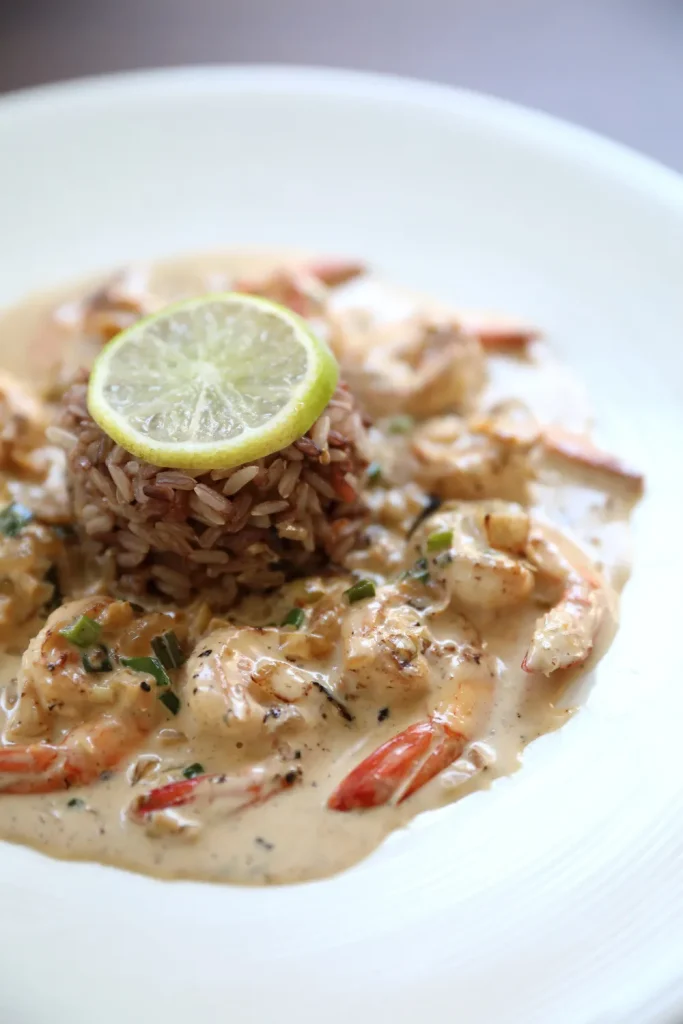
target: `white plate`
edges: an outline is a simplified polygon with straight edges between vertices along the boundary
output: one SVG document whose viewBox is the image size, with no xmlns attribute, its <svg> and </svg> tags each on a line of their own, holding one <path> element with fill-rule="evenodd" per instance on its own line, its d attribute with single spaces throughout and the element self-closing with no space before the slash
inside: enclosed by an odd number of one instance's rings
<svg viewBox="0 0 683 1024">
<path fill-rule="evenodd" d="M 683 687 L 674 639 L 680 632 L 680 539 L 683 360 L 683 184 L 671 172 L 584 132 L 492 99 L 406 81 L 319 70 L 219 68 L 163 72 L 89 81 L 9 97 L 0 102 L 0 302 L 131 258 L 245 244 L 292 245 L 366 256 L 387 275 L 474 307 L 494 305 L 537 321 L 589 381 L 607 439 L 647 470 L 649 492 L 637 518 L 636 572 L 625 596 L 622 631 L 599 673 L 587 707 L 560 732 L 534 743 L 519 774 L 397 833 L 371 859 L 333 880 L 298 887 L 254 890 L 152 880 L 95 865 L 60 863 L 19 847 L 0 845 L 0 1017 L 12 1024 L 265 1021 L 332 1024 L 383 1019 L 576 1024 L 680 1020 L 683 1012 L 683 800 L 680 757 Z"/>
</svg>

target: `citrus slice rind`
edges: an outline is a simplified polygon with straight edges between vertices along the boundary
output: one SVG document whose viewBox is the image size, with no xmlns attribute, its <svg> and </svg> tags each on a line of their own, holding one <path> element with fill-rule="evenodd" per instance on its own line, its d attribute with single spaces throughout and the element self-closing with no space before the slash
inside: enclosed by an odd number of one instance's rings
<svg viewBox="0 0 683 1024">
<path fill-rule="evenodd" d="M 307 323 L 292 311 L 260 297 L 235 293 L 207 295 L 169 306 L 127 328 L 106 345 L 93 364 L 88 390 L 88 410 L 98 425 L 125 450 L 155 465 L 197 471 L 231 468 L 277 452 L 305 434 L 323 411 L 337 386 L 338 366 L 327 345 L 315 335 Z"/>
</svg>

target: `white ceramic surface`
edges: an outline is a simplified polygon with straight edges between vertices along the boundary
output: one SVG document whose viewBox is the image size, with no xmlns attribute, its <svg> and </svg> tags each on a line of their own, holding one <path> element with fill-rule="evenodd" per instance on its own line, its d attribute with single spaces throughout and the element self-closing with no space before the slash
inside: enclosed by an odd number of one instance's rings
<svg viewBox="0 0 683 1024">
<path fill-rule="evenodd" d="M 254 890 L 156 881 L 100 866 L 57 862 L 20 847 L 0 846 L 0 1019 L 12 1024 L 89 1024 L 274 1021 L 301 1024 L 422 1020 L 517 1024 L 646 1024 L 683 1019 L 683 790 L 680 753 L 683 692 L 679 662 L 681 546 L 675 531 L 681 508 L 680 452 L 683 448 L 683 185 L 673 174 L 604 140 L 496 100 L 405 81 L 318 70 L 216 68 L 165 72 L 95 80 L 7 97 L 0 104 L 0 303 L 129 259 L 223 246 L 288 245 L 363 255 L 391 277 L 472 306 L 496 306 L 532 318 L 590 382 L 604 438 L 648 471 L 648 495 L 637 517 L 635 574 L 625 596 L 622 631 L 599 671 L 587 707 L 562 730 L 533 744 L 518 775 L 439 813 L 421 818 L 358 867 L 332 880 L 298 887 Z"/>
</svg>

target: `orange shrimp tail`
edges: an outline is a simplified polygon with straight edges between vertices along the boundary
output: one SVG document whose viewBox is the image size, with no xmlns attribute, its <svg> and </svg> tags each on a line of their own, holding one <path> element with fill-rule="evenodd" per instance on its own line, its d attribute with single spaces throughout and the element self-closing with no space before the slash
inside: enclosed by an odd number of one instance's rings
<svg viewBox="0 0 683 1024">
<path fill-rule="evenodd" d="M 400 797 L 399 803 L 409 797 L 451 765 L 461 755 L 466 744 L 466 738 L 460 733 L 450 732 L 446 730 L 443 736 L 436 746 L 432 749 L 407 787 Z"/>
<path fill-rule="evenodd" d="M 47 774 L 42 781 L 39 776 L 53 766 L 59 755 L 59 749 L 47 744 L 34 744 L 26 746 L 13 746 L 0 749 L 0 793 L 17 794 L 36 792 L 47 792 L 62 787 L 63 783 L 55 782 L 55 777 Z M 1 778 L 5 774 L 10 775 L 8 779 Z M 24 774 L 27 778 L 15 778 Z M 35 788 L 41 785 L 46 788 Z"/>
<path fill-rule="evenodd" d="M 138 799 L 133 806 L 133 815 L 140 818 L 155 812 L 169 809 L 201 800 L 206 804 L 218 799 L 233 800 L 233 805 L 228 809 L 230 813 L 264 802 L 277 793 L 294 785 L 301 777 L 300 771 L 293 769 L 287 772 L 275 774 L 271 778 L 249 781 L 243 777 L 214 774 L 199 775 L 191 779 L 172 782 L 152 790 Z"/>
<path fill-rule="evenodd" d="M 186 804 L 195 799 L 197 787 L 201 785 L 210 777 L 206 775 L 199 775 L 187 780 L 178 780 L 152 790 L 143 796 L 139 798 L 135 806 L 136 813 L 142 815 Z"/>
<path fill-rule="evenodd" d="M 475 328 L 474 332 L 482 347 L 488 351 L 493 351 L 519 353 L 525 352 L 531 343 L 540 337 L 540 333 L 534 328 L 517 327 L 511 326 L 483 325 Z"/>
<path fill-rule="evenodd" d="M 450 730 L 444 721 L 435 716 L 426 721 L 414 724 L 385 743 L 371 754 L 346 777 L 328 800 L 328 807 L 333 810 L 348 811 L 383 806 L 398 795 L 397 803 L 405 800 L 451 764 L 462 752 L 466 741 L 461 734 Z"/>
</svg>

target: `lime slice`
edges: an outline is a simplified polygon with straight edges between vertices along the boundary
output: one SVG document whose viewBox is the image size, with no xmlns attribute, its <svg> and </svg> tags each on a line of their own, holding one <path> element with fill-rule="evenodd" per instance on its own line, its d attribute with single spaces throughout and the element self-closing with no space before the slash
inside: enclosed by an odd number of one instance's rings
<svg viewBox="0 0 683 1024">
<path fill-rule="evenodd" d="M 291 311 L 262 298 L 234 293 L 207 295 L 168 307 L 120 333 L 100 353 L 91 372 L 87 406 L 96 423 L 125 450 L 158 466 L 198 470 L 230 468 L 276 452 L 306 433 L 322 412 L 337 386 L 338 366 L 327 346 L 313 334 L 307 323 Z"/>
</svg>

